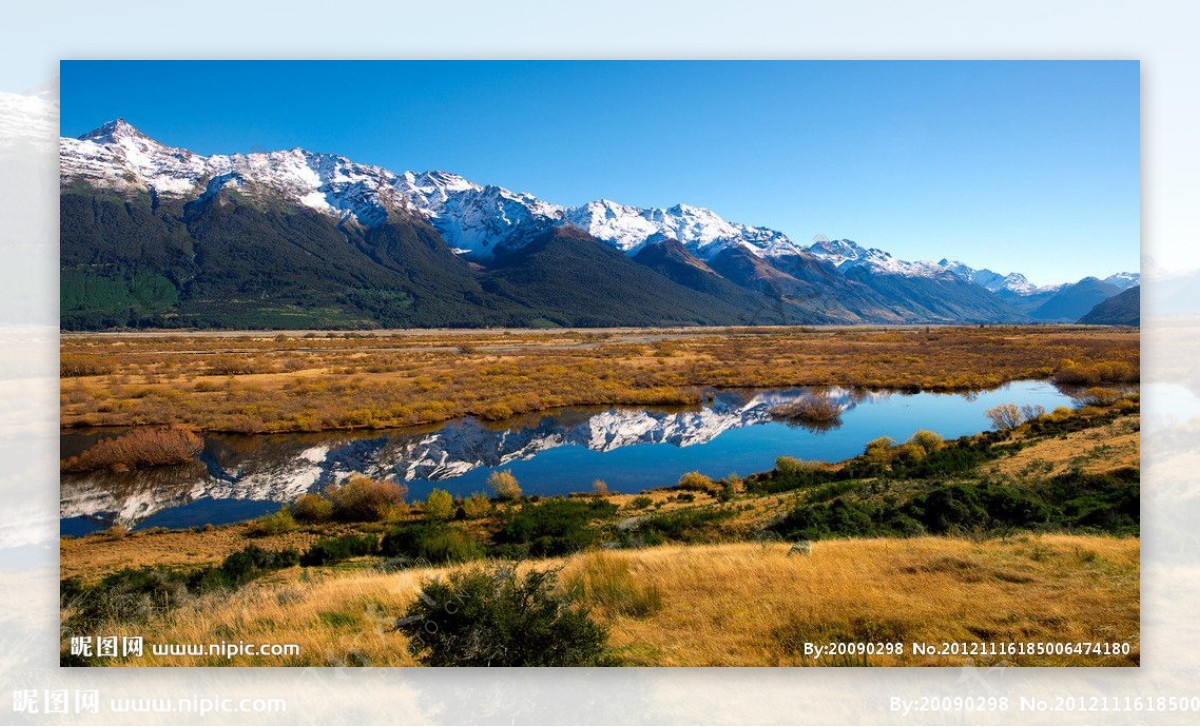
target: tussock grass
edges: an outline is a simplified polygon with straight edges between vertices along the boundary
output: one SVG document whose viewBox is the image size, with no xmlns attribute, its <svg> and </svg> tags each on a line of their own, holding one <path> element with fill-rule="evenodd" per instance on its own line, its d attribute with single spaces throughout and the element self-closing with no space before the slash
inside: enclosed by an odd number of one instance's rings
<svg viewBox="0 0 1200 727">
<path fill-rule="evenodd" d="M 127 471 L 137 468 L 189 463 L 203 445 L 203 440 L 187 428 L 173 426 L 160 428 L 138 428 L 118 436 L 101 440 L 78 455 L 62 462 L 61 469 L 68 472 L 75 472 L 105 469 L 117 471 Z"/>
<path fill-rule="evenodd" d="M 624 663 L 681 666 L 736 665 L 839 665 L 836 661 L 814 662 L 803 657 L 803 641 L 885 639 L 940 641 L 1131 641 L 1132 656 L 1091 659 L 1068 656 L 1004 657 L 1005 663 L 1025 665 L 1134 665 L 1139 659 L 1139 540 L 1089 536 L 1045 535 L 981 541 L 947 538 L 848 540 L 815 543 L 811 556 L 787 556 L 787 543 L 677 546 L 583 555 L 523 563 L 518 568 L 561 567 L 564 583 L 585 583 L 597 616 L 609 629 L 609 646 Z M 214 594 L 135 629 L 115 624 L 104 633 L 162 634 L 177 642 L 262 641 L 300 644 L 303 654 L 289 663 L 277 658 L 144 658 L 137 665 L 271 665 L 413 664 L 404 635 L 392 630 L 394 619 L 412 603 L 424 578 L 447 575 L 453 568 L 408 570 L 390 573 L 353 570 L 292 568 L 256 582 L 232 594 Z M 870 657 L 869 665 L 953 665 L 966 663 L 962 657 L 916 657 Z M 975 666 L 1001 661 L 999 657 L 974 657 Z M 630 606 L 649 600 L 653 607 Z"/>
<path fill-rule="evenodd" d="M 590 405 L 696 405 L 705 387 L 855 386 L 957 390 L 990 388 L 1018 378 L 1052 378 L 1092 386 L 1111 381 L 1136 381 L 1139 368 L 1139 339 L 1137 331 L 1076 327 L 994 327 L 808 329 L 800 328 L 649 329 L 602 331 L 389 331 L 366 335 L 230 333 L 63 334 L 60 416 L 64 426 L 187 424 L 202 431 L 268 432 L 412 426 L 470 415 L 491 421 L 555 407 Z M 666 346 L 670 356 L 657 355 Z"/>
</svg>

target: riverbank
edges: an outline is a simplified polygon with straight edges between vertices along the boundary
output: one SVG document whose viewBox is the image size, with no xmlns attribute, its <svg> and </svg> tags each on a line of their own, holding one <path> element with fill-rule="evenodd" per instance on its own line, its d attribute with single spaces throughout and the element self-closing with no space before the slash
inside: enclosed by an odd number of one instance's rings
<svg viewBox="0 0 1200 727">
<path fill-rule="evenodd" d="M 418 663 L 404 634 L 393 628 L 429 580 L 514 563 L 519 572 L 557 570 L 559 586 L 606 631 L 606 658 L 629 665 L 963 665 L 1137 665 L 1139 658 L 1139 546 L 1138 396 L 1130 394 L 1074 410 L 1053 411 L 1013 427 L 947 441 L 925 432 L 906 442 L 871 442 L 862 455 L 833 465 L 781 457 L 772 471 L 717 481 L 691 476 L 672 488 L 625 496 L 598 491 L 567 498 L 518 497 L 435 510 L 432 503 L 411 503 L 369 521 L 341 522 L 316 500 L 249 523 L 184 531 L 111 532 L 61 540 L 63 653 L 71 635 L 82 633 L 140 635 L 159 643 L 267 642 L 297 644 L 301 653 L 285 657 L 163 656 L 85 662 L 136 665 L 405 665 Z M 912 643 L 1099 644 L 1126 650 L 1095 655 L 1063 653 L 916 654 Z M 813 660 L 803 645 L 824 642 L 904 643 L 905 651 Z M 789 555 L 792 543 L 808 541 L 807 552 Z"/>
<path fill-rule="evenodd" d="M 669 406 L 699 404 L 705 388 L 833 386 L 939 391 L 986 389 L 1014 380 L 1055 378 L 1073 384 L 1137 382 L 1139 369 L 1139 338 L 1137 330 L 1073 326 L 995 327 L 652 329 L 541 331 L 420 331 L 353 333 L 322 332 L 71 334 L 62 335 L 60 412 L 62 427 L 183 425 L 199 431 L 254 433 L 398 428 L 425 425 L 470 415 L 488 421 L 560 407 L 622 405 Z"/>
</svg>

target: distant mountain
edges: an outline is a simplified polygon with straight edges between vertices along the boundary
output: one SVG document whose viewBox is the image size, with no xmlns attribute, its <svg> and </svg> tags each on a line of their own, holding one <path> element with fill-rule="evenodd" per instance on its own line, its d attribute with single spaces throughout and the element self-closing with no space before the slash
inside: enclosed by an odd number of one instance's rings
<svg viewBox="0 0 1200 727">
<path fill-rule="evenodd" d="M 1078 322 L 1083 324 L 1136 326 L 1140 326 L 1140 286 L 1135 285 L 1097 304 L 1085 315 Z"/>
<path fill-rule="evenodd" d="M 1023 316 L 986 288 L 963 278 L 940 263 L 903 261 L 878 248 L 867 249 L 850 240 L 822 241 L 809 246 L 808 252 L 826 261 L 848 278 L 861 283 L 875 292 L 881 302 L 905 301 L 903 316 L 906 320 L 941 322 L 1017 322 L 1024 320 Z"/>
<path fill-rule="evenodd" d="M 1036 319 L 1051 322 L 1075 322 L 1085 315 L 1096 305 L 1120 292 L 1120 288 L 1093 277 L 1087 277 L 1076 283 L 1063 287 L 1029 314 Z"/>
<path fill-rule="evenodd" d="M 1102 280 L 1107 283 L 1113 285 L 1121 290 L 1125 290 L 1140 285 L 1140 273 L 1122 272 L 1107 277 Z"/>
<path fill-rule="evenodd" d="M 1058 288 L 1057 286 L 1041 288 L 1030 283 L 1024 275 L 1015 272 L 1005 275 L 986 269 L 974 269 L 959 261 L 944 258 L 937 263 L 968 282 L 974 283 L 996 293 L 1007 292 L 1019 295 L 1029 295 Z"/>
<path fill-rule="evenodd" d="M 60 139 L 62 325 L 66 328 L 105 328 L 117 326 L 282 327 L 599 325 L 806 323 L 1014 322 L 1030 310 L 1015 273 L 996 289 L 991 271 L 972 271 L 960 263 L 907 262 L 848 240 L 823 241 L 806 248 L 770 228 L 728 222 L 710 210 L 683 204 L 665 208 L 632 207 L 603 199 L 572 208 L 442 171 L 397 173 L 340 156 L 303 150 L 207 156 L 159 143 L 120 119 L 74 139 Z"/>
<path fill-rule="evenodd" d="M 546 322 L 567 326 L 596 327 L 627 325 L 650 326 L 675 325 L 700 325 L 739 322 L 746 310 L 735 301 L 727 301 L 714 295 L 684 286 L 610 248 L 578 227 L 550 227 L 520 248 L 497 257 L 492 268 L 482 275 L 481 282 L 486 291 L 528 309 L 540 311 Z"/>
</svg>

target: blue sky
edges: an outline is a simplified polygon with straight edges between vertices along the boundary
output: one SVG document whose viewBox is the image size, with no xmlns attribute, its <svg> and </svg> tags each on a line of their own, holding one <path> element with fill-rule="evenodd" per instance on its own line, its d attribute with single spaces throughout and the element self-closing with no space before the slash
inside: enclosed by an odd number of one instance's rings
<svg viewBox="0 0 1200 727">
<path fill-rule="evenodd" d="M 75 136 L 120 116 L 159 141 L 205 153 L 231 153 L 296 147 L 336 153 L 397 170 L 442 169 L 571 205 L 602 197 L 641 206 L 668 206 L 680 201 L 711 208 L 728 219 L 780 229 L 801 243 L 819 234 L 883 248 L 904 259 L 960 258 L 973 266 L 1020 272 L 1043 284 L 1139 268 L 1139 64 L 1134 62 L 148 62 L 67 61 L 61 65 L 62 134 Z"/>
</svg>

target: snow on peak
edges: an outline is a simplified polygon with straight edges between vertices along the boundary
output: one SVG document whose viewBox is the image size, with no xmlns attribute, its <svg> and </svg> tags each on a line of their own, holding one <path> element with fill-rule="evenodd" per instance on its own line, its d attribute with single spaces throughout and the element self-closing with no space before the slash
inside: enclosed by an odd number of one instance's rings
<svg viewBox="0 0 1200 727">
<path fill-rule="evenodd" d="M 1024 275 L 1014 272 L 1004 275 L 988 269 L 975 269 L 958 260 L 943 259 L 938 263 L 963 280 L 977 284 L 993 292 L 1006 291 L 1024 296 L 1054 290 L 1060 286 L 1037 286 L 1030 282 Z"/>
<path fill-rule="evenodd" d="M 90 141 L 105 144 L 117 143 L 121 140 L 128 138 L 149 140 L 149 138 L 127 122 L 122 118 L 118 118 L 78 137 L 79 140 Z"/>
<path fill-rule="evenodd" d="M 648 243 L 665 236 L 676 240 L 703 259 L 710 259 L 726 247 L 740 245 L 760 256 L 773 256 L 797 253 L 801 250 L 782 233 L 766 228 L 728 222 L 711 210 L 681 203 L 668 208 L 640 208 L 602 199 L 565 211 L 565 220 L 585 230 L 596 237 L 627 253 L 635 252 Z"/>
<path fill-rule="evenodd" d="M 1119 272 L 1104 279 L 1105 282 L 1124 290 L 1131 288 L 1140 284 L 1140 273 L 1132 272 Z"/>
<path fill-rule="evenodd" d="M 730 245 L 740 245 L 761 256 L 796 254 L 801 250 L 782 233 L 771 229 L 728 222 L 709 209 L 681 203 L 665 209 L 635 207 L 603 199 L 570 209 L 530 195 L 493 185 L 482 185 L 447 171 L 406 172 L 397 174 L 380 167 L 358 164 L 342 156 L 312 153 L 299 147 L 284 151 L 205 156 L 160 144 L 119 118 L 77 138 L 59 140 L 62 183 L 77 179 L 121 191 L 152 191 L 162 197 L 193 198 L 220 191 L 233 177 L 213 188 L 209 181 L 234 174 L 243 194 L 273 193 L 319 212 L 372 225 L 383 222 L 393 210 L 416 211 L 428 219 L 455 251 L 477 257 L 490 258 L 498 249 L 521 244 L 532 232 L 550 225 L 573 224 L 625 253 L 633 254 L 655 236 L 673 237 L 701 258 L 709 259 Z"/>
<path fill-rule="evenodd" d="M 865 248 L 852 240 L 842 239 L 838 240 L 820 240 L 809 246 L 808 252 L 834 265 L 841 272 L 859 268 L 875 273 L 930 278 L 947 276 L 952 274 L 944 265 L 927 261 L 912 262 L 901 260 L 878 248 Z"/>
</svg>

